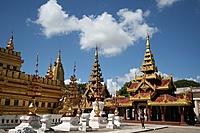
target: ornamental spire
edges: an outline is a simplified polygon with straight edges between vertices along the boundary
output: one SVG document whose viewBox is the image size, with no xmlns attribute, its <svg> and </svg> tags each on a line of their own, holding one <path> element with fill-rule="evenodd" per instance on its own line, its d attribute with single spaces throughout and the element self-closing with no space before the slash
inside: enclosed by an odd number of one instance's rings
<svg viewBox="0 0 200 133">
<path fill-rule="evenodd" d="M 98 58 L 98 46 L 96 45 L 95 58 L 95 59 Z"/>
<path fill-rule="evenodd" d="M 60 53 L 61 52 L 59 49 L 58 54 L 58 56 L 56 62 L 55 61 L 53 69 L 53 73 L 54 77 L 53 75 L 53 80 L 58 80 L 56 79 L 60 80 L 62 85 L 64 85 L 64 71 L 63 66 L 61 62 L 61 58 Z"/>
<path fill-rule="evenodd" d="M 73 75 L 75 76 L 76 66 L 76 60 L 74 63 Z"/>
<path fill-rule="evenodd" d="M 150 49 L 150 41 L 148 33 L 147 32 L 146 41 L 146 51 L 144 57 L 144 61 L 142 63 L 142 67 L 141 65 L 140 71 L 146 74 L 150 74 L 158 71 L 156 66 L 155 63 L 154 59 L 153 54 Z"/>
<path fill-rule="evenodd" d="M 98 98 L 99 98 L 101 94 L 100 95 L 101 88 L 102 90 L 102 86 L 101 82 L 103 82 L 103 80 L 100 66 L 98 56 L 98 47 L 96 44 L 95 58 L 92 70 L 92 73 L 90 73 L 91 78 L 88 79 L 88 82 L 90 82 L 90 85 L 91 83 L 93 90 L 94 88 L 95 96 L 93 97 Z"/>
<path fill-rule="evenodd" d="M 146 39 L 146 49 L 150 50 L 150 45 L 149 36 L 147 32 Z"/>
<path fill-rule="evenodd" d="M 36 68 L 35 71 L 37 77 L 38 75 L 38 54 L 37 52 L 36 59 Z"/>
<path fill-rule="evenodd" d="M 57 63 L 61 62 L 60 53 L 60 49 L 58 52 L 58 56 L 56 61 Z"/>
<path fill-rule="evenodd" d="M 13 31 L 12 34 L 10 38 L 10 40 L 7 45 L 6 48 L 7 49 L 13 51 L 14 49 L 14 47 L 13 38 L 14 40 Z"/>
<path fill-rule="evenodd" d="M 51 60 L 47 73 L 45 76 L 47 77 L 45 78 L 52 79 L 53 77 L 52 64 L 52 60 Z"/>
</svg>

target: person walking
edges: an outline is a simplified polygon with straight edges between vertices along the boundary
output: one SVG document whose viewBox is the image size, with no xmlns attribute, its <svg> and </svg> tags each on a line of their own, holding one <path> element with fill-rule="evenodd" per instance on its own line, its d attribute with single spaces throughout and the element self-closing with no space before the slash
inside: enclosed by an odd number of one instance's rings
<svg viewBox="0 0 200 133">
<path fill-rule="evenodd" d="M 140 115 L 140 119 L 142 126 L 142 128 L 145 128 L 144 123 L 144 118 L 145 120 L 144 116 L 145 114 L 144 113 L 144 109 L 141 109 Z"/>
</svg>

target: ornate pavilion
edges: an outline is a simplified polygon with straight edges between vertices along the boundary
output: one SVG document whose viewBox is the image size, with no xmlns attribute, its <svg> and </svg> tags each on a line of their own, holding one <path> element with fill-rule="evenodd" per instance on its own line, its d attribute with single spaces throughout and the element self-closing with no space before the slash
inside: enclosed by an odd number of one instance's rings
<svg viewBox="0 0 200 133">
<path fill-rule="evenodd" d="M 140 71 L 144 74 L 140 75 L 136 75 L 134 80 L 130 81 L 130 85 L 127 89 L 127 92 L 129 92 L 129 100 L 132 101 L 132 105 L 129 110 L 135 115 L 132 115 L 130 119 L 137 121 L 139 120 L 139 116 L 140 110 L 142 107 L 146 112 L 145 111 L 146 116 L 145 116 L 147 121 L 163 121 L 163 122 L 167 121 L 182 122 L 180 123 L 189 122 L 193 120 L 194 120 L 193 110 L 192 93 L 187 91 L 181 94 L 175 94 L 176 88 L 173 82 L 172 75 L 169 75 L 169 76 L 165 78 L 158 74 L 158 70 L 154 60 L 153 54 L 150 49 L 150 44 L 149 35 L 147 35 L 146 38 L 146 51 L 144 55 L 144 59 L 140 68 Z"/>
</svg>

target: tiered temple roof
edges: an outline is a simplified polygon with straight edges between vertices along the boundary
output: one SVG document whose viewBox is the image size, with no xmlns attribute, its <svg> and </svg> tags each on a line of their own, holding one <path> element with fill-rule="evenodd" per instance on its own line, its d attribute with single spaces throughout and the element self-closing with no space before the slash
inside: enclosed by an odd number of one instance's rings
<svg viewBox="0 0 200 133">
<path fill-rule="evenodd" d="M 143 75 L 137 75 L 135 76 L 135 80 L 131 81 L 131 83 L 127 90 L 130 94 L 130 100 L 137 101 L 141 101 L 145 102 L 146 101 L 148 105 L 160 105 L 162 100 L 157 100 L 160 99 L 165 99 L 164 106 L 167 105 L 191 105 L 191 99 L 187 100 L 189 95 L 185 95 L 185 97 L 180 98 L 175 95 L 176 88 L 173 82 L 172 75 L 169 75 L 169 76 L 165 78 L 158 74 L 158 70 L 154 60 L 153 54 L 150 49 L 150 43 L 149 36 L 147 33 L 146 40 L 146 51 L 144 55 L 144 61 L 142 62 L 142 66 L 140 67 L 140 71 L 143 72 Z M 184 102 L 184 100 L 188 101 L 189 102 Z"/>
<path fill-rule="evenodd" d="M 92 71 L 90 74 L 91 77 L 88 80 L 89 83 L 86 86 L 86 90 L 83 95 L 83 105 L 86 107 L 92 108 L 91 103 L 92 105 L 92 103 L 96 98 L 103 101 L 105 98 L 110 97 L 110 94 L 108 90 L 107 91 L 107 87 L 104 83 L 103 85 L 104 80 L 103 80 L 100 66 L 98 56 L 98 48 L 96 45 L 95 57 L 93 66 Z"/>
</svg>

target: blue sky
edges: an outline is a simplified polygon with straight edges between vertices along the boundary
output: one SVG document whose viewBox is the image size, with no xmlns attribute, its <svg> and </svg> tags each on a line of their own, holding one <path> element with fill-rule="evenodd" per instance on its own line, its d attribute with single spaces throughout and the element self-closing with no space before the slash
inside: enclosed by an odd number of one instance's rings
<svg viewBox="0 0 200 133">
<path fill-rule="evenodd" d="M 139 69 L 144 58 L 147 30 L 150 36 L 151 50 L 154 54 L 155 62 L 161 75 L 166 76 L 172 73 L 174 80 L 184 79 L 188 79 L 200 82 L 200 63 L 199 59 L 200 55 L 200 39 L 199 35 L 200 29 L 200 0 L 194 0 L 133 0 L 75 0 L 71 1 L 67 0 L 22 0 L 18 1 L 14 0 L 0 0 L 0 46 L 5 48 L 13 31 L 14 39 L 15 51 L 20 51 L 24 61 L 21 70 L 29 74 L 34 74 L 36 57 L 36 54 L 39 53 L 39 75 L 43 77 L 46 74 L 50 61 L 56 61 L 58 50 L 61 50 L 61 60 L 64 66 L 66 83 L 73 72 L 73 67 L 75 60 L 77 65 L 76 75 L 80 82 L 87 82 L 94 62 L 94 55 L 96 43 L 99 48 L 99 59 L 101 66 L 104 80 L 112 94 L 116 88 L 116 75 L 118 78 L 118 86 L 121 86 L 135 77 L 135 73 L 139 74 Z"/>
</svg>

